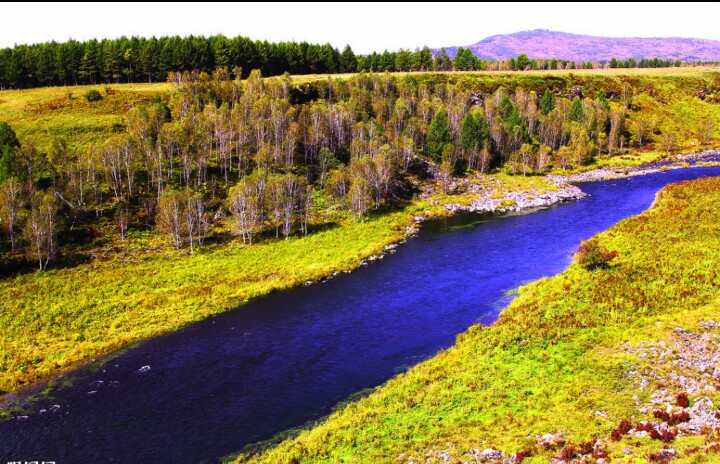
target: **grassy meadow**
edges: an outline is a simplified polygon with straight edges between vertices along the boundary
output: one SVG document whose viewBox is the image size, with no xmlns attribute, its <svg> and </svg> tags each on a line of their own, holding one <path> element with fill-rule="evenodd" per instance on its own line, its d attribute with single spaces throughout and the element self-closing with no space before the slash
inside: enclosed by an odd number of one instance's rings
<svg viewBox="0 0 720 464">
<path fill-rule="evenodd" d="M 277 463 L 309 462 L 474 462 L 478 452 L 493 447 L 509 457 L 516 452 L 527 463 L 549 462 L 553 457 L 573 457 L 590 463 L 605 455 L 615 462 L 645 462 L 658 459 L 662 448 L 672 448 L 684 462 L 718 462 L 718 436 L 708 426 L 697 433 L 673 433 L 680 425 L 670 425 L 668 435 L 630 434 L 619 425 L 624 419 L 637 428 L 645 420 L 661 422 L 664 410 L 686 422 L 679 411 L 689 411 L 694 421 L 694 406 L 720 400 L 717 387 L 706 368 L 682 361 L 697 348 L 701 359 L 717 359 L 719 334 L 713 321 L 720 319 L 720 217 L 716 206 L 720 199 L 720 179 L 713 178 L 671 185 L 662 190 L 651 210 L 625 220 L 598 236 L 599 244 L 619 254 L 608 265 L 593 270 L 575 263 L 559 276 L 540 280 L 521 288 L 518 296 L 491 327 L 475 326 L 458 336 L 456 345 L 387 382 L 373 394 L 330 416 L 325 422 L 259 455 L 238 457 L 238 462 Z M 675 404 L 675 396 L 682 393 L 690 397 L 685 409 Z M 659 360 L 654 352 L 670 346 Z"/>
<path fill-rule="evenodd" d="M 123 116 L 132 106 L 155 95 L 161 95 L 170 91 L 171 85 L 166 83 L 154 84 L 118 84 L 66 87 L 52 87 L 27 90 L 6 90 L 0 92 L 0 120 L 8 123 L 15 131 L 21 143 L 34 143 L 40 151 L 45 151 L 55 137 L 65 138 L 70 149 L 80 150 L 90 144 L 101 144 L 114 134 L 125 131 L 125 123 Z M 98 90 L 103 98 L 96 102 L 88 102 L 83 95 L 90 90 Z"/>
</svg>

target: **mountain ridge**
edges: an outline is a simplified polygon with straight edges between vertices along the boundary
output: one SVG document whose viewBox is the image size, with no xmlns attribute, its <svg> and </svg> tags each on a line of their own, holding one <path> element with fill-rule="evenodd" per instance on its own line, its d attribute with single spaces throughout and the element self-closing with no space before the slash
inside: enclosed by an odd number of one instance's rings
<svg viewBox="0 0 720 464">
<path fill-rule="evenodd" d="M 491 60 L 503 60 L 516 57 L 523 53 L 534 59 L 547 59 L 554 58 L 578 61 L 600 61 L 614 58 L 623 60 L 631 58 L 657 58 L 686 61 L 709 61 L 720 60 L 720 41 L 705 39 L 673 37 L 606 37 L 576 34 L 542 29 L 536 29 L 507 34 L 493 35 L 473 44 L 461 47 L 470 49 L 479 58 Z M 443 47 L 452 58 L 461 46 Z M 441 49 L 433 49 L 436 54 Z"/>
</svg>

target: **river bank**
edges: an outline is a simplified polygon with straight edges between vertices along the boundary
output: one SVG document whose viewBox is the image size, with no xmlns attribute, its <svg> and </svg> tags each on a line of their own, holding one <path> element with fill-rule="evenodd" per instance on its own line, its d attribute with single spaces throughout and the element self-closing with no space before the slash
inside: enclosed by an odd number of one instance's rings
<svg viewBox="0 0 720 464">
<path fill-rule="evenodd" d="M 48 381 L 111 352 L 225 311 L 257 297 L 271 292 L 324 281 L 381 258 L 417 232 L 425 220 L 463 211 L 499 213 L 528 210 L 582 198 L 585 194 L 577 187 L 566 183 L 572 180 L 602 179 L 606 172 L 598 170 L 584 177 L 571 179 L 482 176 L 479 182 L 466 181 L 468 193 L 458 196 L 463 202 L 459 204 L 454 196 L 421 196 L 410 205 L 393 212 L 370 216 L 367 220 L 314 233 L 305 238 L 243 246 L 214 246 L 190 256 L 169 256 L 165 259 L 144 257 L 117 262 L 95 263 L 38 274 L 23 275 L 0 282 L 0 300 L 6 302 L 6 311 L 0 317 L 6 330 L 1 338 L 7 355 L 0 360 L 0 394 L 13 393 L 42 380 Z M 712 161 L 717 152 L 685 156 L 679 163 Z M 645 174 L 662 170 L 664 165 L 641 168 L 628 168 L 629 172 Z M 35 330 L 27 330 L 26 320 L 35 320 Z M 53 311 L 43 311 L 51 301 Z"/>
<path fill-rule="evenodd" d="M 69 386 L 60 385 L 24 414 L 29 418 L 0 423 L 0 434 L 8 446 L 73 461 L 115 457 L 119 463 L 158 459 L 192 462 L 226 454 L 320 416 L 352 393 L 376 386 L 454 343 L 456 336 L 475 323 L 491 324 L 510 298 L 505 291 L 563 270 L 580 240 L 648 207 L 658 189 L 667 183 L 715 173 L 717 168 L 675 171 L 638 178 L 630 182 L 599 182 L 587 185 L 588 199 L 524 215 L 458 215 L 425 224 L 416 238 L 397 248 L 395 256 L 319 285 L 302 286 L 254 300 L 243 306 L 159 337 L 152 337 L 97 368 L 74 373 Z M 345 236 L 348 240 L 368 227 L 382 229 L 373 221 Z M 403 221 L 428 210 L 402 210 Z M 61 408 L 50 415 L 54 405 Z M 61 450 L 55 444 L 68 444 Z"/>
<path fill-rule="evenodd" d="M 476 325 L 458 337 L 456 345 L 384 384 L 378 391 L 330 417 L 326 422 L 259 456 L 247 457 L 252 462 L 430 462 L 520 462 L 531 457 L 531 462 L 621 462 L 658 461 L 675 458 L 696 462 L 715 462 L 720 445 L 717 438 L 718 388 L 708 360 L 717 359 L 717 311 L 720 292 L 717 276 L 720 245 L 716 204 L 720 199 L 720 178 L 710 178 L 667 186 L 649 211 L 621 222 L 597 238 L 602 246 L 619 253 L 609 266 L 595 270 L 573 263 L 564 273 L 526 285 L 493 326 Z"/>
<path fill-rule="evenodd" d="M 552 185 L 538 188 L 532 187 L 531 183 L 525 188 L 503 192 L 497 186 L 503 182 L 489 176 L 479 175 L 474 178 L 454 181 L 454 186 L 462 185 L 464 193 L 460 196 L 461 201 L 451 202 L 452 196 L 448 196 L 445 201 L 441 201 L 442 205 L 447 211 L 454 212 L 464 211 L 481 213 L 490 212 L 495 213 L 518 212 L 532 209 L 552 206 L 562 202 L 578 200 L 586 196 L 582 189 L 572 184 L 639 176 L 700 165 L 707 166 L 720 166 L 720 150 L 707 150 L 702 152 L 663 159 L 638 166 L 622 166 L 615 168 L 597 168 L 580 173 L 567 175 L 557 174 L 548 174 L 542 178 Z"/>
</svg>

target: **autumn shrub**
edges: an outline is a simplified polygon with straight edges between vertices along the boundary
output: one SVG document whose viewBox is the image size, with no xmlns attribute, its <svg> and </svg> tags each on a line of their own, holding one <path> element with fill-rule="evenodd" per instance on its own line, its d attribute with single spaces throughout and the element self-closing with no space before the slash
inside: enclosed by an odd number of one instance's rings
<svg viewBox="0 0 720 464">
<path fill-rule="evenodd" d="M 655 423 L 654 423 L 650 421 L 641 421 L 636 425 L 635 430 L 639 432 L 651 432 L 656 429 L 655 428 Z"/>
<path fill-rule="evenodd" d="M 671 429 L 654 429 L 650 431 L 650 437 L 653 439 L 665 442 L 669 442 L 674 440 L 677 436 L 677 432 L 675 429 Z"/>
<path fill-rule="evenodd" d="M 523 462 L 524 460 L 529 458 L 533 456 L 533 452 L 529 449 L 525 449 L 520 451 L 514 455 L 514 461 L 512 462 L 518 463 L 518 464 Z"/>
<path fill-rule="evenodd" d="M 632 425 L 629 420 L 623 419 L 618 425 L 611 433 L 611 439 L 614 441 L 618 441 L 632 429 Z"/>
<path fill-rule="evenodd" d="M 567 446 L 562 449 L 562 450 L 560 454 L 557 458 L 558 460 L 567 462 L 573 459 L 577 456 L 577 453 L 575 449 L 571 446 Z"/>
<path fill-rule="evenodd" d="M 688 397 L 686 393 L 682 392 L 677 395 L 676 400 L 676 404 L 680 407 L 688 407 L 690 406 L 690 402 Z"/>
<path fill-rule="evenodd" d="M 684 411 L 680 411 L 672 414 L 669 421 L 668 420 L 668 424 L 672 426 L 677 425 L 681 423 L 687 422 L 690 420 L 690 416 L 688 412 Z"/>
<path fill-rule="evenodd" d="M 582 455 L 588 455 L 592 453 L 594 449 L 595 442 L 591 440 L 591 441 L 584 442 L 579 444 L 578 447 L 578 453 Z"/>
<path fill-rule="evenodd" d="M 600 244 L 597 238 L 594 237 L 581 243 L 577 251 L 577 260 L 579 264 L 591 270 L 608 267 L 610 263 L 619 254 L 614 250 L 609 250 Z"/>
</svg>

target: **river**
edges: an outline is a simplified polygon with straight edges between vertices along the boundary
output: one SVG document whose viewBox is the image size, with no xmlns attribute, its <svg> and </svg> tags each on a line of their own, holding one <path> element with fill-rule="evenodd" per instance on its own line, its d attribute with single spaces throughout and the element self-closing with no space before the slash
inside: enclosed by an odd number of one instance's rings
<svg viewBox="0 0 720 464">
<path fill-rule="evenodd" d="M 568 266 L 579 243 L 622 219 L 639 213 L 650 206 L 658 190 L 668 183 L 720 174 L 720 168 L 690 168 L 617 180 L 579 184 L 590 196 L 578 201 L 528 213 L 497 216 L 468 214 L 424 224 L 418 236 L 399 246 L 396 253 L 326 282 L 264 296 L 239 308 L 192 325 L 174 333 L 148 340 L 71 373 L 57 389 L 34 399 L 26 416 L 0 421 L 0 463 L 25 460 L 54 461 L 58 464 L 88 462 L 212 462 L 249 444 L 272 437 L 276 433 L 326 415 L 336 403 L 361 390 L 375 386 L 453 344 L 456 335 L 476 323 L 491 324 L 511 298 L 506 291 L 539 278 L 554 275 Z"/>
</svg>

